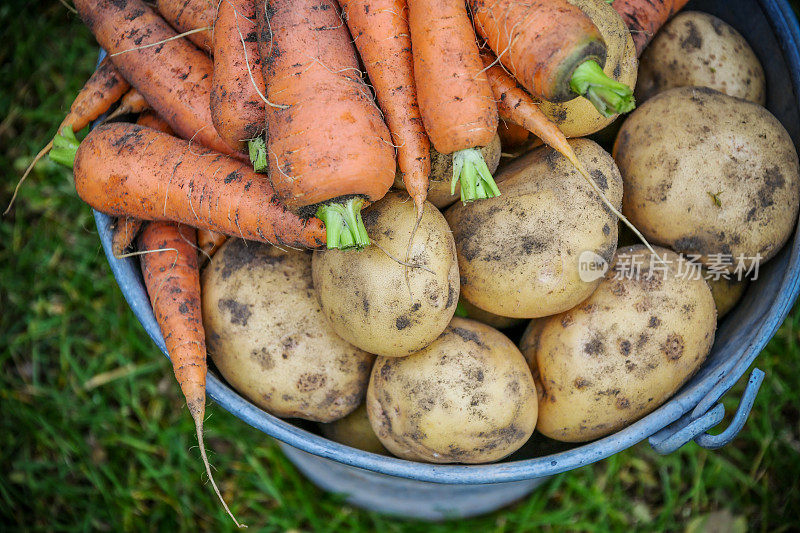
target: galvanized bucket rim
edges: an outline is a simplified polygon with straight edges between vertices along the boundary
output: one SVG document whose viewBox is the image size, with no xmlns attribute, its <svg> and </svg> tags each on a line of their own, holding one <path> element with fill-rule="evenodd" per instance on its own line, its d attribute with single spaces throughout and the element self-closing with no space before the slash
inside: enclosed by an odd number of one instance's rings
<svg viewBox="0 0 800 533">
<path fill-rule="evenodd" d="M 208 374 L 207 390 L 210 396 L 222 407 L 264 433 L 298 449 L 345 464 L 384 474 L 415 480 L 449 484 L 483 484 L 521 481 L 560 473 L 604 459 L 640 442 L 674 422 L 694 408 L 725 377 L 739 379 L 777 330 L 788 314 L 800 291 L 800 230 L 796 230 L 791 245 L 791 256 L 780 286 L 780 297 L 775 300 L 765 320 L 746 346 L 740 347 L 738 356 L 730 358 L 713 373 L 696 382 L 692 381 L 660 408 L 619 432 L 563 452 L 524 460 L 481 465 L 441 465 L 416 462 L 364 452 L 329 440 L 299 428 L 260 409 L 241 396 L 213 373 Z M 111 268 L 129 305 L 155 343 L 166 354 L 164 343 L 142 284 L 138 264 L 129 258 L 124 260 L 115 258 L 111 249 L 111 218 L 95 210 L 94 214 L 103 246 Z M 794 43 L 794 47 L 784 47 L 783 52 L 793 80 L 800 80 L 800 26 L 787 0 L 758 0 L 781 43 Z M 800 107 L 800 87 L 793 85 L 795 100 Z"/>
</svg>

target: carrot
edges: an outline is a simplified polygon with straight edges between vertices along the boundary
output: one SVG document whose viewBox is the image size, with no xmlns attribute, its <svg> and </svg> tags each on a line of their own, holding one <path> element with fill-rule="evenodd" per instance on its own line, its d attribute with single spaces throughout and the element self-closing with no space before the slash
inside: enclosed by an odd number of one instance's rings
<svg viewBox="0 0 800 533">
<path fill-rule="evenodd" d="M 117 219 L 112 236 L 112 250 L 115 256 L 121 256 L 124 252 L 131 244 L 141 228 L 142 221 L 136 217 L 122 216 Z M 143 112 L 138 118 L 137 124 L 148 127 L 167 134 L 172 135 L 172 130 L 166 122 L 157 115 L 151 111 Z"/>
<path fill-rule="evenodd" d="M 656 33 L 667 21 L 673 15 L 685 6 L 688 0 L 615 0 L 612 4 L 615 10 L 619 13 L 631 32 L 637 51 L 637 55 L 640 55 Z"/>
<path fill-rule="evenodd" d="M 375 92 L 378 103 L 383 112 L 393 140 L 397 147 L 397 162 L 407 191 L 414 201 L 418 213 L 422 212 L 427 193 L 430 170 L 430 142 L 423 125 L 417 101 L 408 20 L 408 12 L 405 0 L 339 0 L 344 16 Z"/>
<path fill-rule="evenodd" d="M 325 229 L 316 218 L 304 220 L 291 213 L 278 200 L 266 179 L 255 172 L 245 163 L 146 127 L 125 123 L 113 123 L 100 126 L 91 131 L 75 151 L 74 164 L 75 185 L 79 196 L 94 208 L 109 215 L 134 217 L 146 220 L 171 220 L 229 235 L 236 235 L 246 239 L 312 249 L 325 243 Z"/>
<path fill-rule="evenodd" d="M 411 0 L 408 4 L 417 97 L 425 128 L 435 149 L 442 154 L 453 154 L 453 178 L 451 184 L 451 193 L 455 192 L 456 182 L 460 182 L 461 202 L 496 196 L 500 193 L 478 148 L 488 145 L 496 133 L 498 120 L 497 110 L 488 80 L 484 72 L 471 23 L 463 1 L 455 0 Z"/>
<path fill-rule="evenodd" d="M 605 206 L 636 234 L 656 257 L 660 257 L 652 248 L 640 231 L 610 202 L 580 161 L 563 133 L 539 108 L 534 101 L 522 87 L 496 62 L 494 57 L 487 53 L 482 53 L 481 58 L 486 66 L 486 73 L 490 82 L 495 97 L 498 103 L 498 112 L 502 119 L 521 126 L 540 138 L 543 142 L 561 154 L 573 165 L 601 199 Z"/>
<path fill-rule="evenodd" d="M 126 249 L 131 245 L 138 234 L 143 223 L 139 218 L 123 216 L 116 219 L 113 226 L 112 241 L 112 251 L 115 257 L 119 257 L 124 255 Z"/>
<path fill-rule="evenodd" d="M 498 126 L 498 134 L 500 138 L 503 153 L 512 152 L 517 150 L 526 146 L 531 139 L 531 133 L 523 127 L 508 121 L 503 117 Z"/>
<path fill-rule="evenodd" d="M 263 132 L 265 125 L 264 81 L 262 73 L 255 18 L 257 0 L 221 0 L 214 25 L 213 46 L 213 78 L 210 99 L 211 118 L 218 133 L 231 147 L 241 152 L 247 152 L 247 140 L 255 138 Z"/>
<path fill-rule="evenodd" d="M 212 53 L 212 33 L 216 7 L 218 0 L 157 0 L 156 9 L 171 26 L 181 33 L 191 32 L 205 27 L 205 30 L 186 35 L 193 43 L 206 52 Z"/>
<path fill-rule="evenodd" d="M 198 245 L 200 253 L 200 262 L 201 266 L 206 262 L 211 259 L 216 252 L 227 240 L 227 236 L 208 230 L 201 229 L 197 231 Z"/>
<path fill-rule="evenodd" d="M 56 130 L 56 136 L 63 132 L 74 140 L 74 133 L 81 130 L 108 110 L 131 87 L 107 56 L 86 82 L 71 105 L 68 113 Z M 9 204 L 4 215 L 10 211 L 21 186 L 39 160 L 51 151 L 56 143 L 55 136 L 33 159 L 16 186 Z M 60 155 L 60 150 L 55 150 L 51 157 L 58 162 Z M 60 140 L 57 144 L 61 146 L 64 142 Z"/>
<path fill-rule="evenodd" d="M 194 421 L 201 456 L 213 488 L 226 511 L 236 524 L 241 527 L 225 502 L 214 480 L 207 457 L 204 442 L 203 421 L 205 413 L 207 370 L 205 336 L 201 314 L 200 279 L 196 250 L 196 234 L 195 229 L 169 222 L 154 222 L 146 225 L 139 240 L 142 274 L 155 317 L 160 327 L 176 378 L 186 399 L 188 410 Z"/>
<path fill-rule="evenodd" d="M 631 88 L 607 77 L 600 66 L 605 63 L 606 47 L 599 31 L 589 17 L 566 0 L 468 0 L 472 9 L 476 30 L 486 41 L 507 70 L 535 97 L 554 102 L 567 101 L 581 94 L 590 100 L 601 113 L 608 116 L 633 110 L 634 104 Z"/>
<path fill-rule="evenodd" d="M 173 29 L 142 0 L 76 0 L 75 5 L 81 17 L 100 43 L 108 52 L 119 71 L 135 87 L 158 114 L 163 117 L 179 136 L 222 153 L 239 156 L 219 136 L 213 126 L 209 107 L 212 67 L 211 59 L 191 44 L 179 38 Z"/>
<path fill-rule="evenodd" d="M 374 201 L 382 198 L 392 185 L 396 170 L 395 160 L 389 132 L 362 77 L 352 40 L 333 0 L 269 0 L 258 9 L 260 50 L 267 95 L 267 144 L 264 150 L 262 141 L 254 143 L 257 169 L 267 164 L 269 180 L 278 196 L 292 210 L 316 214 L 326 223 L 328 247 L 364 247 L 370 243 L 359 214 L 365 200 Z"/>
<path fill-rule="evenodd" d="M 126 114 L 141 113 L 151 108 L 144 98 L 135 88 L 131 88 L 122 98 L 119 105 L 105 120 L 112 120 L 118 117 Z"/>
</svg>

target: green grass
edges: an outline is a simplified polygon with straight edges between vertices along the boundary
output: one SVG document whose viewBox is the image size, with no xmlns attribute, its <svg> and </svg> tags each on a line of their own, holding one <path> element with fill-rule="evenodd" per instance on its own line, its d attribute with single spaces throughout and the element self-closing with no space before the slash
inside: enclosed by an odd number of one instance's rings
<svg viewBox="0 0 800 533">
<path fill-rule="evenodd" d="M 45 161 L 33 173 L 12 215 L 0 221 L 0 520 L 0 529 L 59 530 L 222 530 L 231 526 L 205 481 L 191 423 L 166 359 L 154 347 L 122 299 L 101 251 L 89 208 L 76 197 L 69 172 Z M 483 518 L 430 526 L 431 531 L 645 530 L 702 530 L 703 523 L 728 524 L 723 530 L 786 531 L 797 528 L 800 511 L 800 389 L 800 310 L 795 309 L 757 362 L 767 375 L 747 425 L 732 445 L 711 453 L 691 443 L 669 457 L 658 456 L 644 443 L 595 465 L 560 475 L 524 501 Z M 97 49 L 87 30 L 57 2 L 5 1 L 0 4 L 3 45 L 0 49 L 0 168 L 3 174 L 0 199 L 5 204 L 22 169 L 54 131 L 75 93 L 93 69 Z M 273 530 L 418 531 L 422 524 L 383 517 L 344 505 L 341 498 L 321 492 L 299 475 L 269 439 L 212 403 L 208 408 L 207 433 L 218 482 L 237 515 L 253 529 Z M 724 402 L 732 412 L 743 387 L 739 383 Z"/>
</svg>

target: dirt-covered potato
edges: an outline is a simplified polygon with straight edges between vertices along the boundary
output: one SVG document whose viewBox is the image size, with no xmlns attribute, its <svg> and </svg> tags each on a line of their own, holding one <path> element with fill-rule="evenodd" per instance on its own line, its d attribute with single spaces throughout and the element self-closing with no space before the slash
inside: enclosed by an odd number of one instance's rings
<svg viewBox="0 0 800 533">
<path fill-rule="evenodd" d="M 466 314 L 466 318 L 476 320 L 497 329 L 504 329 L 509 328 L 521 323 L 524 319 L 506 317 L 497 315 L 484 310 L 476 306 L 462 297 L 459 303 Z"/>
<path fill-rule="evenodd" d="M 682 87 L 660 93 L 635 110 L 623 124 L 615 144 L 614 155 L 624 180 L 623 212 L 651 242 L 667 246 L 680 253 L 700 255 L 704 265 L 730 263 L 734 269 L 738 258 L 761 258 L 762 262 L 774 256 L 786 241 L 795 225 L 800 203 L 800 181 L 797 152 L 790 136 L 776 118 L 759 105 L 706 88 Z"/>
<path fill-rule="evenodd" d="M 405 262 L 416 218 L 415 206 L 406 193 L 392 192 L 362 212 L 364 224 L 373 244 L 361 251 L 319 250 L 313 253 L 313 281 L 324 313 L 341 337 L 368 352 L 389 357 L 406 356 L 425 347 L 440 335 L 454 314 L 459 296 L 459 278 L 453 238 L 442 214 L 428 203 L 414 237 L 407 262 L 411 267 L 398 261 Z"/>
<path fill-rule="evenodd" d="M 225 379 L 238 391 L 257 405 L 277 416 L 328 422 L 344 417 L 355 409 L 363 399 L 374 356 L 354 347 L 337 336 L 323 315 L 311 282 L 311 256 L 308 252 L 284 251 L 274 246 L 230 238 L 215 255 L 202 274 L 202 309 L 209 355 Z"/>
<path fill-rule="evenodd" d="M 659 93 L 674 87 L 699 86 L 711 88 L 732 96 L 745 99 L 763 105 L 766 99 L 766 85 L 764 71 L 757 57 L 745 39 L 731 26 L 714 16 L 706 13 L 687 11 L 677 15 L 662 28 L 642 54 L 639 70 L 639 80 L 635 91 L 636 99 L 639 104 Z"/>
<path fill-rule="evenodd" d="M 457 184 L 455 194 L 450 194 L 453 169 L 451 154 L 441 154 L 431 147 L 431 170 L 427 200 L 441 210 L 457 201 L 460 197 L 460 190 Z M 500 135 L 495 135 L 491 142 L 480 150 L 489 169 L 493 174 L 499 165 L 501 154 Z M 402 174 L 398 171 L 395 178 L 394 187 L 405 190 L 402 178 Z"/>
<path fill-rule="evenodd" d="M 743 295 L 747 285 L 747 280 L 739 280 L 734 277 L 725 278 L 721 277 L 718 279 L 707 279 L 708 284 L 712 293 L 717 311 L 718 319 L 721 318 L 734 308 Z"/>
<path fill-rule="evenodd" d="M 716 325 L 716 313 L 711 292 L 705 280 L 680 275 L 674 266 L 679 256 L 663 248 L 656 248 L 658 255 L 668 263 L 671 273 L 659 262 L 650 263 L 652 254 L 642 245 L 619 249 L 614 261 L 596 291 L 577 307 L 559 315 L 532 321 L 521 343 L 523 352 L 531 367 L 539 395 L 539 418 L 536 430 L 551 438 L 568 442 L 582 442 L 605 436 L 626 426 L 657 408 L 696 372 L 707 356 L 713 343 Z M 640 268 L 637 276 L 634 265 Z"/>
<path fill-rule="evenodd" d="M 455 237 L 463 297 L 482 309 L 497 315 L 516 318 L 532 318 L 550 315 L 572 308 L 592 293 L 600 280 L 580 279 L 580 262 L 595 253 L 609 262 L 616 248 L 617 238 L 617 221 L 583 177 L 564 157 L 547 147 L 540 147 L 511 162 L 498 173 L 497 180 L 501 196 L 464 205 L 458 203 L 447 210 L 446 217 Z M 622 195 L 622 180 L 613 160 L 598 144 L 585 139 L 575 139 L 570 142 L 580 160 L 609 200 L 618 208 Z"/>
<path fill-rule="evenodd" d="M 373 369 L 367 396 L 367 411 L 372 426 L 379 439 L 388 450 L 401 458 L 438 463 L 481 463 L 499 460 L 521 447 L 532 434 L 537 418 L 537 401 L 534 383 L 523 356 L 512 342 L 497 330 L 475 321 L 456 317 L 438 339 L 428 347 L 406 358 L 378 358 Z"/>
<path fill-rule="evenodd" d="M 635 46 L 627 26 L 615 9 L 605 0 L 568 0 L 570 4 L 577 6 L 595 23 L 607 45 L 608 53 L 603 71 L 612 79 L 634 88 L 637 80 L 638 61 Z M 589 100 L 583 97 L 578 97 L 564 103 L 542 102 L 539 107 L 562 131 L 568 137 L 582 137 L 601 130 L 613 122 L 618 115 L 604 117 Z"/>
<path fill-rule="evenodd" d="M 366 404 L 362 403 L 357 409 L 342 419 L 326 424 L 320 424 L 321 433 L 327 438 L 341 444 L 372 453 L 387 455 L 389 454 L 375 434 L 371 426 L 367 415 Z"/>
</svg>

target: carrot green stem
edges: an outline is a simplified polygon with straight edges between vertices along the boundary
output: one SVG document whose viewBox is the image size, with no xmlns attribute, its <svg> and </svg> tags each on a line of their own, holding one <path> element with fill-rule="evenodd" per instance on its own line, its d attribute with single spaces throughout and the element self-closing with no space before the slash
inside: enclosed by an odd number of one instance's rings
<svg viewBox="0 0 800 533">
<path fill-rule="evenodd" d="M 454 314 L 459 317 L 466 318 L 470 317 L 469 316 L 467 311 L 460 300 L 457 304 L 456 309 Z"/>
<path fill-rule="evenodd" d="M 249 141 L 248 142 L 248 150 L 250 159 L 256 172 L 261 172 L 266 170 L 268 166 L 266 143 L 262 137 L 258 137 Z"/>
<path fill-rule="evenodd" d="M 361 249 L 371 244 L 361 216 L 361 208 L 365 200 L 358 197 L 353 197 L 342 203 L 332 203 L 321 206 L 317 209 L 316 216 L 325 224 L 327 236 L 327 249 L 343 249 L 354 248 Z"/>
<path fill-rule="evenodd" d="M 499 196 L 500 192 L 493 178 L 479 149 L 470 148 L 462 150 L 453 153 L 453 174 L 451 184 L 451 194 L 455 194 L 456 183 L 460 181 L 460 189 L 461 201 L 465 203 L 479 199 L 490 198 Z"/>
<path fill-rule="evenodd" d="M 575 70 L 571 79 L 570 86 L 574 92 L 585 97 L 590 100 L 600 113 L 606 117 L 610 117 L 616 114 L 629 112 L 634 109 L 635 104 L 631 88 L 608 77 L 597 62 L 591 60 L 583 63 Z"/>
<path fill-rule="evenodd" d="M 53 147 L 49 154 L 50 159 L 69 168 L 73 168 L 76 153 L 80 143 L 77 139 L 74 132 L 70 126 L 66 126 L 53 138 Z"/>
</svg>

